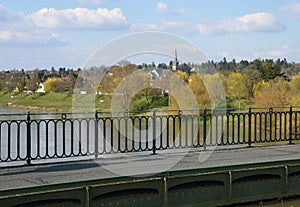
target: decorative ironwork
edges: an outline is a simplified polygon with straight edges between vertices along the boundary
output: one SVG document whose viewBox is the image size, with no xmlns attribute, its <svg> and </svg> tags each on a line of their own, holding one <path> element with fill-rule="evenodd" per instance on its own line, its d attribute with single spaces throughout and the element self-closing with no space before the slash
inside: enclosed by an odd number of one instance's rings
<svg viewBox="0 0 300 207">
<path fill-rule="evenodd" d="M 245 145 L 250 147 L 255 144 L 264 143 L 287 143 L 291 144 L 300 139 L 299 111 L 296 107 L 250 108 L 238 111 L 231 109 L 215 109 L 167 111 L 156 110 L 139 112 L 123 112 L 118 116 L 100 112 L 90 113 L 65 113 L 35 114 L 28 112 L 28 114 L 0 114 L 0 162 L 24 161 L 29 165 L 32 160 L 86 156 L 91 156 L 95 158 L 102 154 L 148 151 L 155 155 L 158 150 L 181 148 L 200 148 L 204 150 L 209 146 L 232 145 Z"/>
</svg>

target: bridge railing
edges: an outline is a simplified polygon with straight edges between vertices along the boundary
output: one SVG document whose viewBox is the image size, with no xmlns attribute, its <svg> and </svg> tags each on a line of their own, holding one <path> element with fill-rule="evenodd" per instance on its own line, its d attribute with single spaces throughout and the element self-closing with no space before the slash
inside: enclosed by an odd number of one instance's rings
<svg viewBox="0 0 300 207">
<path fill-rule="evenodd" d="M 95 158 L 103 154 L 133 152 L 148 151 L 154 154 L 159 150 L 182 148 L 198 148 L 204 150 L 208 147 L 212 146 L 235 145 L 245 145 L 249 146 L 268 143 L 291 144 L 300 140 L 300 112 L 297 107 L 264 108 L 250 108 L 238 111 L 234 109 L 213 109 L 166 111 L 157 110 L 138 112 L 117 112 L 113 114 L 100 112 L 90 113 L 45 113 L 35 114 L 28 112 L 28 114 L 0 114 L 0 162 L 25 161 L 28 165 L 33 160 L 56 158 L 80 157 L 84 156 Z"/>
</svg>

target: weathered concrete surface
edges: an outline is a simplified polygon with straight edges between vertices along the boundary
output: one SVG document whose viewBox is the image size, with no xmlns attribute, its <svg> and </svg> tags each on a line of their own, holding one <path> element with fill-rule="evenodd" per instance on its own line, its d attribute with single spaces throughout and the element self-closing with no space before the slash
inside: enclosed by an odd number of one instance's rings
<svg viewBox="0 0 300 207">
<path fill-rule="evenodd" d="M 272 161 L 279 161 L 300 159 L 300 144 L 296 145 L 287 145 L 263 147 L 257 147 L 247 148 L 246 146 L 228 147 L 209 148 L 205 151 L 199 149 L 185 150 L 187 149 L 158 151 L 156 155 L 152 155 L 148 152 L 120 154 L 102 155 L 96 160 L 89 160 L 66 162 L 39 164 L 35 162 L 36 165 L 29 166 L 5 167 L 0 167 L 0 190 L 4 190 L 44 185 L 88 180 L 124 176 L 139 176 L 142 174 L 155 174 L 160 172 L 169 171 L 191 169 L 205 169 L 213 167 L 237 165 L 241 164 L 260 163 Z"/>
</svg>

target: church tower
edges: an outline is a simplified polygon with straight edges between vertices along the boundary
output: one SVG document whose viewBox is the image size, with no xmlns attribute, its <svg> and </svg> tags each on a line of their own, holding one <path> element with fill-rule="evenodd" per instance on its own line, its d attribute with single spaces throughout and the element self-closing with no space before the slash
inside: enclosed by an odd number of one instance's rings
<svg viewBox="0 0 300 207">
<path fill-rule="evenodd" d="M 177 53 L 176 47 L 175 49 L 175 54 L 172 66 L 172 70 L 175 71 L 179 70 L 178 69 Z"/>
</svg>

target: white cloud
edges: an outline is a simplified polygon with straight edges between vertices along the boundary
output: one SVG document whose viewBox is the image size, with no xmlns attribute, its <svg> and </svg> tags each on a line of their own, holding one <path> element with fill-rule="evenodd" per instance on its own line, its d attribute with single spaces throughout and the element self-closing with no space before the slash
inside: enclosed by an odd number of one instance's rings
<svg viewBox="0 0 300 207">
<path fill-rule="evenodd" d="M 3 29 L 20 29 L 27 28 L 31 26 L 32 26 L 30 22 L 28 22 L 28 18 L 25 14 L 11 11 L 4 7 L 5 6 L 0 5 L 0 28 Z"/>
<path fill-rule="evenodd" d="M 21 13 L 13 12 L 0 5 L 0 23 L 1 29 L 14 29 L 21 30 L 19 29 L 38 28 L 65 29 L 77 29 L 100 30 L 106 30 L 123 29 L 128 27 L 128 23 L 126 18 L 121 9 L 117 8 L 110 10 L 103 8 L 99 8 L 94 10 L 85 8 L 79 8 L 59 10 L 52 8 L 43 8 L 31 14 L 25 14 Z"/>
<path fill-rule="evenodd" d="M 163 2 L 159 2 L 156 7 L 156 8 L 158 12 L 163 12 L 161 13 L 165 12 L 168 12 L 168 8 L 167 4 Z"/>
<path fill-rule="evenodd" d="M 164 20 L 159 23 L 147 24 L 140 23 L 134 24 L 132 24 L 131 28 L 132 30 L 145 31 L 145 30 L 150 31 L 159 31 L 168 32 L 173 31 L 171 32 L 188 33 L 193 33 L 197 32 L 197 25 L 192 23 L 181 21 L 166 21 Z"/>
<path fill-rule="evenodd" d="M 280 9 L 281 14 L 285 16 L 293 19 L 298 19 L 299 21 L 300 17 L 300 4 L 298 1 L 297 3 L 293 3 L 285 6 Z"/>
<path fill-rule="evenodd" d="M 53 8 L 44 8 L 30 15 L 31 18 L 34 24 L 39 27 L 61 29 L 82 29 L 105 30 L 109 30 L 126 28 L 128 25 L 126 18 L 123 14 L 121 9 L 117 8 L 111 10 L 98 8 L 99 9 L 94 10 L 83 8 L 68 9 L 62 10 L 57 10 Z"/>
<path fill-rule="evenodd" d="M 47 34 L 38 31 L 30 32 L 11 31 L 3 30 L 4 31 L 0 31 L 0 44 L 3 43 L 21 44 L 40 45 L 47 45 L 49 44 L 54 45 L 58 45 L 65 44 L 65 42 L 62 37 L 55 33 Z"/>
<path fill-rule="evenodd" d="M 250 32 L 278 32 L 283 31 L 285 27 L 278 21 L 274 15 L 268 13 L 262 12 L 258 13 L 257 13 L 245 15 L 241 17 L 239 17 L 232 19 L 223 19 L 216 22 L 205 22 L 199 23 L 198 28 L 200 33 L 207 34 L 217 34 L 237 32 L 241 32 L 245 33 Z"/>
<path fill-rule="evenodd" d="M 272 49 L 268 48 L 250 48 L 246 50 L 244 49 L 232 49 L 232 48 L 228 51 L 223 51 L 216 55 L 215 56 L 219 57 L 216 59 L 222 59 L 220 58 L 225 57 L 229 60 L 233 59 L 233 58 L 239 61 L 243 59 L 249 59 L 247 60 L 258 58 L 263 58 L 261 59 L 270 58 L 275 59 L 280 58 L 284 58 L 291 57 L 291 54 L 293 54 L 297 51 L 287 46 L 289 45 L 281 45 L 283 46 L 279 46 Z"/>
<path fill-rule="evenodd" d="M 270 50 L 264 53 L 266 54 L 266 55 L 274 58 L 278 58 L 283 57 L 287 55 L 289 53 L 290 49 L 288 46 L 289 45 L 284 45 L 280 47 L 280 48 L 272 50 Z"/>
<path fill-rule="evenodd" d="M 188 9 L 184 8 L 181 8 L 177 11 L 179 12 L 171 10 L 167 4 L 163 2 L 159 2 L 156 7 L 157 12 L 158 12 L 165 15 L 177 15 L 187 13 Z"/>
</svg>

